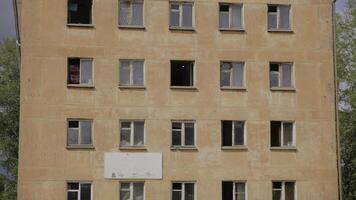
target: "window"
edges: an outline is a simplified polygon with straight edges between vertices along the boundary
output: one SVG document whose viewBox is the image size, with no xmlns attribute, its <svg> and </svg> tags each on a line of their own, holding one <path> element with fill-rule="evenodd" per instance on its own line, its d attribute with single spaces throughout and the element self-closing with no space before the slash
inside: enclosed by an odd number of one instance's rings
<svg viewBox="0 0 356 200">
<path fill-rule="evenodd" d="M 68 146 L 83 145 L 92 145 L 92 121 L 90 120 L 68 120 L 68 129 L 67 144 Z"/>
<path fill-rule="evenodd" d="M 195 183 L 193 182 L 173 182 L 172 185 L 172 200 L 195 200 Z"/>
<path fill-rule="evenodd" d="M 120 184 L 120 200 L 144 200 L 144 182 L 123 182 L 121 183 Z"/>
<path fill-rule="evenodd" d="M 171 86 L 184 86 L 189 87 L 194 86 L 194 61 L 171 61 Z"/>
<path fill-rule="evenodd" d="M 121 121 L 120 130 L 120 145 L 123 146 L 143 146 L 144 144 L 144 121 Z"/>
<path fill-rule="evenodd" d="M 244 87 L 244 63 L 242 62 L 221 62 L 220 67 L 220 83 L 221 87 L 233 88 L 236 87 L 236 88 L 240 87 Z"/>
<path fill-rule="evenodd" d="M 271 30 L 290 30 L 290 5 L 268 5 L 268 29 Z"/>
<path fill-rule="evenodd" d="M 291 147 L 295 146 L 295 137 L 294 124 L 293 122 L 277 121 L 271 121 L 270 130 L 271 128 L 271 147 Z"/>
<path fill-rule="evenodd" d="M 296 199 L 295 194 L 295 182 L 287 181 L 273 181 L 272 184 L 273 185 L 272 192 L 272 199 L 275 200 L 294 200 Z"/>
<path fill-rule="evenodd" d="M 234 182 L 232 181 L 223 181 L 222 184 L 222 200 L 246 200 L 246 183 L 241 181 Z"/>
<path fill-rule="evenodd" d="M 86 25 L 92 24 L 92 0 L 69 0 L 68 3 L 68 24 L 88 24 Z"/>
<path fill-rule="evenodd" d="M 90 183 L 71 182 L 68 182 L 67 185 L 67 200 L 91 200 L 92 198 L 92 184 Z"/>
<path fill-rule="evenodd" d="M 240 4 L 230 4 L 224 3 L 219 5 L 219 27 L 223 29 L 243 29 L 242 20 L 242 5 Z"/>
<path fill-rule="evenodd" d="M 144 61 L 140 60 L 120 60 L 119 79 L 119 85 L 122 86 L 144 86 Z"/>
<path fill-rule="evenodd" d="M 70 85 L 84 85 L 93 86 L 93 68 L 92 64 L 93 60 L 88 58 L 69 58 L 68 61 L 68 71 L 67 84 Z"/>
<path fill-rule="evenodd" d="M 193 3 L 183 2 L 171 2 L 170 5 L 170 27 L 173 28 L 192 28 L 193 26 Z"/>
<path fill-rule="evenodd" d="M 245 145 L 245 122 L 243 121 L 222 121 L 222 146 L 240 146 Z"/>
<path fill-rule="evenodd" d="M 172 146 L 195 146 L 195 122 L 193 121 L 173 121 L 172 124 Z"/>
<path fill-rule="evenodd" d="M 293 80 L 293 71 L 292 64 L 290 63 L 270 63 L 270 87 L 273 88 L 292 88 L 294 87 Z"/>
<path fill-rule="evenodd" d="M 143 26 L 143 0 L 119 0 L 120 7 L 119 10 L 119 25 L 122 26 Z"/>
</svg>

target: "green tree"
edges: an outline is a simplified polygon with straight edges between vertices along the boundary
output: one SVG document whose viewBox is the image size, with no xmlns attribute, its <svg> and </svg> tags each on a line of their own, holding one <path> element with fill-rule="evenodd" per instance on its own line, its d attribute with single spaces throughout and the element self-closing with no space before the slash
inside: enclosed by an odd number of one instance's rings
<svg viewBox="0 0 356 200">
<path fill-rule="evenodd" d="M 356 109 L 356 41 L 356 0 L 348 0 L 346 10 L 342 13 L 337 14 L 336 19 L 336 40 L 337 62 L 339 89 L 339 118 L 340 126 L 341 158 L 343 193 L 343 198 L 346 200 L 356 200 Z"/>
<path fill-rule="evenodd" d="M 17 55 L 16 44 L 15 40 L 6 40 L 0 44 L 0 167 L 6 170 L 0 176 L 0 183 L 2 183 L 2 191 L 0 194 L 0 200 L 16 200 L 16 189 L 18 157 L 18 147 L 19 125 L 19 96 L 20 92 L 19 67 L 19 63 Z"/>
</svg>

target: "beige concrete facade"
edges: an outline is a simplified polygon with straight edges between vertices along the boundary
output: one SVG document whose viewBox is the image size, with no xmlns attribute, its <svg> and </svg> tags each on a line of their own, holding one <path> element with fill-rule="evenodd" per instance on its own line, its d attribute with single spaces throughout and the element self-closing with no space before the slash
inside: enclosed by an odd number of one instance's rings
<svg viewBox="0 0 356 200">
<path fill-rule="evenodd" d="M 93 182 L 93 200 L 117 200 L 119 181 L 104 179 L 104 152 L 163 152 L 163 180 L 145 180 L 145 200 L 166 200 L 171 198 L 171 182 L 177 180 L 196 181 L 196 200 L 221 200 L 221 180 L 246 180 L 248 200 L 272 200 L 272 180 L 296 180 L 297 200 L 338 200 L 337 157 L 337 146 L 335 128 L 335 96 L 333 62 L 332 1 L 328 0 L 231 0 L 227 1 L 243 3 L 245 32 L 223 32 L 218 30 L 218 0 L 194 0 L 195 31 L 169 31 L 169 5 L 167 0 L 144 0 L 144 29 L 118 29 L 118 0 L 94 0 L 93 13 L 93 28 L 67 27 L 67 0 L 23 0 L 21 11 L 22 64 L 21 69 L 21 105 L 18 200 L 66 200 L 66 182 L 72 180 Z M 94 88 L 67 88 L 67 57 L 92 57 L 94 65 Z M 94 149 L 66 149 L 67 118 L 85 118 L 93 120 L 93 139 Z M 119 150 L 119 119 L 145 119 L 145 150 Z M 123 89 L 118 87 L 118 69 L 119 59 L 145 59 L 145 89 Z M 296 138 L 296 150 L 274 150 L 270 148 L 270 120 L 295 120 Z M 196 121 L 196 150 L 171 150 L 171 120 L 188 119 Z M 170 60 L 195 60 L 196 90 L 170 89 Z M 246 120 L 247 149 L 222 150 L 221 145 L 221 120 Z M 271 61 L 293 61 L 295 85 L 295 91 L 271 91 L 269 85 L 269 65 Z M 220 90 L 220 64 L 222 60 L 245 61 L 245 72 L 246 90 Z M 291 4 L 292 33 L 267 32 L 267 4 Z"/>
</svg>

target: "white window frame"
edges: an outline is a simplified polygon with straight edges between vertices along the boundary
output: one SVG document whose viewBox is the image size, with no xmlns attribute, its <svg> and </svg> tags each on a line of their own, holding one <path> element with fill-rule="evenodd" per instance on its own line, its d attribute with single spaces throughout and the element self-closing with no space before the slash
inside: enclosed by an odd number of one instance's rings
<svg viewBox="0 0 356 200">
<path fill-rule="evenodd" d="M 240 120 L 232 120 L 232 142 L 233 146 L 246 146 L 246 121 Z M 242 145 L 235 144 L 235 122 L 242 122 L 243 124 L 243 128 L 244 134 L 243 132 L 244 138 L 244 140 Z"/>
<path fill-rule="evenodd" d="M 190 1 L 170 1 L 169 4 L 169 27 L 174 29 L 175 28 L 189 29 L 193 29 L 195 26 L 195 16 L 194 7 L 194 2 Z M 191 4 L 192 6 L 192 27 L 183 26 L 183 4 Z M 178 5 L 179 7 L 178 11 L 179 13 L 179 24 L 180 25 L 176 26 L 171 25 L 171 18 L 170 14 L 172 9 L 171 10 L 171 5 Z M 176 9 L 175 12 L 177 12 Z"/>
<path fill-rule="evenodd" d="M 278 86 L 271 86 L 270 84 L 270 88 L 274 89 L 275 88 L 288 88 L 292 89 L 295 88 L 294 67 L 295 69 L 294 64 L 293 62 L 270 62 L 270 67 L 273 64 L 278 65 Z M 289 87 L 281 86 L 281 84 L 283 79 L 284 73 L 283 75 L 282 65 L 285 65 L 283 64 L 287 64 L 291 65 L 291 86 Z M 269 75 L 269 79 L 271 80 L 271 75 Z M 268 72 L 271 72 L 271 68 L 270 71 Z"/>
<path fill-rule="evenodd" d="M 272 144 L 271 147 L 274 148 L 295 148 L 296 146 L 296 129 L 295 131 L 296 124 L 295 126 L 296 122 L 294 121 L 277 121 L 276 119 L 276 122 L 280 122 L 281 124 L 281 132 L 279 136 L 280 138 L 280 146 L 274 146 L 272 147 Z M 292 145 L 288 146 L 283 144 L 284 140 L 284 123 L 292 123 L 292 136 L 293 142 L 292 140 Z M 270 134 L 270 137 L 272 137 L 272 134 Z"/>
<path fill-rule="evenodd" d="M 277 12 L 272 14 L 277 16 L 276 22 L 277 28 L 269 28 L 268 26 L 268 30 L 272 31 L 277 30 L 277 31 L 280 30 L 284 31 L 282 30 L 290 31 L 292 28 L 291 20 L 292 22 L 291 17 L 291 5 L 277 4 L 268 4 L 268 9 L 270 5 L 271 6 L 276 6 L 277 8 Z M 288 6 L 289 8 L 289 27 L 291 28 L 287 29 L 284 29 L 280 28 L 280 6 Z M 270 12 L 267 12 L 268 16 L 270 15 Z"/>
<path fill-rule="evenodd" d="M 91 190 L 90 194 L 91 194 L 90 200 L 93 200 L 93 184 L 92 182 L 88 182 L 74 181 L 67 181 L 66 186 L 66 199 L 68 199 L 68 193 L 71 192 L 77 192 L 78 194 L 78 200 L 82 199 L 81 198 L 81 185 L 84 184 L 90 184 L 91 187 L 90 192 Z M 75 189 L 68 189 L 68 184 L 70 184 L 71 183 L 78 183 L 78 185 L 79 185 L 77 190 Z"/>
<path fill-rule="evenodd" d="M 244 191 L 245 200 L 249 199 L 247 197 L 247 182 L 245 181 L 233 181 L 233 200 L 236 200 L 236 194 L 240 194 L 237 192 L 236 191 L 236 184 L 244 183 L 242 184 L 244 184 L 245 192 Z"/>
<path fill-rule="evenodd" d="M 119 75 L 119 86 L 124 87 L 144 87 L 145 85 L 145 61 L 142 59 L 120 59 L 119 62 L 119 74 L 121 70 L 122 64 L 121 66 L 122 62 L 129 62 L 130 74 L 130 83 L 126 85 L 121 83 L 120 77 L 120 73 Z M 143 84 L 141 85 L 134 85 L 133 80 L 133 62 L 140 62 L 144 63 L 142 65 L 143 80 Z"/>
<path fill-rule="evenodd" d="M 93 120 L 91 119 L 67 119 L 67 146 L 71 146 L 69 147 L 76 146 L 92 146 L 93 144 Z M 82 144 L 81 142 L 82 138 L 81 136 L 82 132 L 81 127 L 81 122 L 84 122 L 82 121 L 87 121 L 91 123 L 91 144 Z M 69 135 L 69 131 L 70 129 L 74 130 L 78 130 L 78 144 L 69 144 L 68 141 Z M 78 121 L 78 128 L 70 128 L 68 123 L 73 121 Z"/>
<path fill-rule="evenodd" d="M 219 22 L 219 29 L 223 29 L 222 30 L 226 29 L 239 30 L 243 30 L 244 28 L 244 20 L 243 16 L 244 14 L 243 7 L 244 7 L 242 3 L 219 3 L 219 19 L 220 17 L 220 12 L 221 14 L 220 7 L 221 6 L 225 6 L 223 5 L 229 6 L 229 12 L 228 10 L 229 19 L 229 23 L 228 21 L 229 27 L 225 28 L 226 27 L 220 27 L 220 19 Z M 232 27 L 232 5 L 236 5 L 240 6 L 241 10 L 241 27 Z M 223 12 L 226 13 L 226 11 Z"/>
<path fill-rule="evenodd" d="M 229 84 L 229 86 L 221 86 L 222 89 L 223 88 L 245 88 L 246 86 L 246 79 L 245 81 L 246 71 L 245 62 L 241 61 L 221 61 L 220 64 L 220 75 L 222 72 L 222 66 L 224 63 L 228 63 L 231 67 L 229 71 L 230 75 Z M 232 85 L 233 81 L 233 72 L 232 74 L 233 65 L 234 63 L 241 64 L 242 64 L 243 68 L 243 72 L 242 77 L 243 78 L 242 82 L 242 86 L 236 86 Z M 220 77 L 220 82 L 222 81 Z M 219 84 L 221 85 L 221 83 Z"/>
<path fill-rule="evenodd" d="M 120 127 L 119 132 L 120 134 L 119 143 L 121 147 L 140 147 L 145 145 L 145 120 L 120 120 Z M 135 145 L 134 142 L 134 130 L 135 130 L 134 126 L 134 122 L 143 122 L 143 144 L 141 145 Z M 130 130 L 130 144 L 128 145 L 122 145 L 121 142 L 121 131 L 122 129 L 126 130 Z M 124 128 L 122 127 L 122 123 L 126 123 L 130 123 L 130 128 Z"/>
<path fill-rule="evenodd" d="M 119 182 L 119 198 L 117 199 L 120 199 L 120 197 L 122 189 L 121 184 L 125 184 L 125 183 L 130 185 L 129 189 L 125 189 L 123 190 L 130 193 L 130 197 L 129 200 L 133 200 L 134 188 L 134 183 L 143 183 L 143 200 L 145 200 L 145 192 L 146 188 L 145 183 L 144 181 L 121 181 L 123 182 Z"/>
<path fill-rule="evenodd" d="M 294 199 L 297 200 L 297 192 L 296 181 L 272 181 L 272 199 L 273 197 L 273 191 L 281 191 L 281 199 L 279 200 L 285 200 L 285 183 L 288 182 L 293 182 L 294 184 Z M 273 187 L 273 183 L 275 182 L 281 182 L 281 187 L 282 185 L 281 189 L 274 189 Z"/>
<path fill-rule="evenodd" d="M 125 25 L 124 24 L 120 24 L 120 13 L 119 16 L 119 27 L 144 27 L 145 25 L 144 21 L 145 18 L 144 0 L 125 0 L 122 2 L 129 2 L 129 10 L 128 17 L 129 23 Z M 142 14 L 143 18 L 142 19 L 142 25 L 134 25 L 132 24 L 133 14 L 133 8 L 132 4 L 136 3 L 137 5 L 137 2 L 142 2 L 142 9 L 143 7 Z M 120 7 L 121 5 L 121 1 L 123 0 L 118 0 L 119 4 Z M 119 13 L 120 11 L 121 7 L 120 9 L 119 7 Z"/>
<path fill-rule="evenodd" d="M 176 191 L 181 192 L 181 200 L 185 200 L 185 184 L 194 184 L 194 200 L 198 199 L 197 198 L 197 193 L 196 186 L 197 188 L 196 184 L 197 185 L 195 181 L 173 181 L 171 184 L 172 189 L 171 194 L 171 200 L 173 200 L 173 192 Z M 176 183 L 182 184 L 182 189 L 173 189 L 173 184 L 177 184 Z"/>
<path fill-rule="evenodd" d="M 70 86 L 94 86 L 94 59 L 92 58 L 82 58 L 74 57 L 70 57 L 66 60 L 73 59 L 79 59 L 79 82 L 78 84 L 68 83 L 68 81 L 67 80 L 67 85 Z M 93 83 L 85 84 L 87 83 L 82 83 L 81 80 L 82 72 L 81 74 L 82 65 L 82 61 L 91 61 L 91 70 L 92 78 L 91 76 L 92 82 Z M 68 66 L 69 68 L 69 63 L 67 63 L 67 78 L 69 75 L 69 71 Z"/>
<path fill-rule="evenodd" d="M 192 120 L 174 120 L 172 121 L 171 122 L 171 130 L 172 137 L 171 142 L 172 147 L 196 147 L 196 121 Z M 194 145 L 185 145 L 185 123 L 193 123 L 194 125 Z M 173 131 L 180 131 L 181 135 L 181 145 L 174 145 L 173 142 Z M 173 129 L 173 123 L 180 123 L 181 125 L 181 129 Z"/>
</svg>

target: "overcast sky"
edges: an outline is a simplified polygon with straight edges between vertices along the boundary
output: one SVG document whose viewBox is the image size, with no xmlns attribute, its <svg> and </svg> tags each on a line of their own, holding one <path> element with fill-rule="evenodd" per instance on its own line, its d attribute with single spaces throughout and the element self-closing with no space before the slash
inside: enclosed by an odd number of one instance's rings
<svg viewBox="0 0 356 200">
<path fill-rule="evenodd" d="M 0 41 L 4 40 L 3 39 L 15 37 L 15 29 L 12 4 L 12 0 L 0 0 Z M 337 4 L 336 6 L 338 11 L 342 10 L 345 5 L 345 1 L 347 0 L 337 0 Z"/>
</svg>

